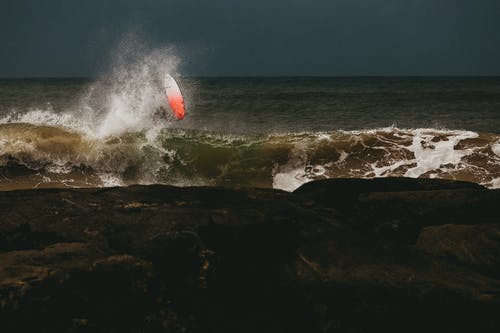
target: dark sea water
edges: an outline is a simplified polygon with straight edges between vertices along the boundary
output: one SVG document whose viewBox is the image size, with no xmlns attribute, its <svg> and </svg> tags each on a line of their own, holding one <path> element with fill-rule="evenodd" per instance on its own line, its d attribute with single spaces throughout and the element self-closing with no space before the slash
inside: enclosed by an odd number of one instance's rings
<svg viewBox="0 0 500 333">
<path fill-rule="evenodd" d="M 371 129 L 392 126 L 403 128 L 441 128 L 473 130 L 483 132 L 500 133 L 500 78 L 366 78 L 242 78 L 206 79 L 191 81 L 193 86 L 193 123 L 197 128 L 205 126 L 210 129 L 219 130 L 227 130 L 230 125 L 233 131 L 250 132 L 291 132 Z M 212 122 L 207 123 L 207 117 L 211 117 Z"/>
<path fill-rule="evenodd" d="M 71 186 L 76 187 L 159 183 L 181 185 L 214 185 L 271 187 L 291 190 L 310 180 L 334 177 L 376 177 L 395 176 L 447 178 L 473 181 L 491 187 L 500 187 L 500 77 L 450 77 L 288 78 L 195 78 L 177 77 L 186 100 L 186 119 L 177 122 L 169 112 L 166 116 L 160 108 L 167 107 L 160 76 L 138 71 L 99 79 L 0 79 L 0 189 Z"/>
</svg>

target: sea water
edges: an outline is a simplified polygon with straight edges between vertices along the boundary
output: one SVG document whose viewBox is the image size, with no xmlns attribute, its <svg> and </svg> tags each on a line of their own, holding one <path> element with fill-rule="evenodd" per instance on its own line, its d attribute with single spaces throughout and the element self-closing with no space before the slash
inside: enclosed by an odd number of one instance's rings
<svg viewBox="0 0 500 333">
<path fill-rule="evenodd" d="M 149 60 L 121 67 L 99 78 L 58 78 L 0 79 L 0 189 L 51 187 L 123 186 L 133 184 L 154 184 L 273 187 L 290 191 L 311 180 L 338 177 L 381 177 L 398 176 L 455 179 L 476 182 L 491 188 L 500 187 L 500 77 L 275 77 L 207 78 L 188 77 L 176 72 L 176 63 Z M 161 111 L 168 108 L 161 80 L 166 71 L 175 76 L 186 97 L 186 119 L 177 122 L 172 114 Z"/>
</svg>

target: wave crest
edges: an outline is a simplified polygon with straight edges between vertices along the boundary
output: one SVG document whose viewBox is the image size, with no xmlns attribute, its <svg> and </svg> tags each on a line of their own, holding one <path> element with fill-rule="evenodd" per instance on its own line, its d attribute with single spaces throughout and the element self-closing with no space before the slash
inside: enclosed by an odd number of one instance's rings
<svg viewBox="0 0 500 333">
<path fill-rule="evenodd" d="M 394 176 L 444 178 L 471 181 L 491 187 L 499 187 L 500 183 L 500 135 L 463 131 L 431 129 L 405 129 L 391 128 L 346 132 L 278 134 L 272 135 L 225 135 L 201 131 L 189 131 L 162 129 L 151 139 L 146 131 L 134 131 L 98 138 L 69 129 L 53 126 L 18 123 L 0 125 L 0 161 L 1 171 L 0 188 L 67 186 L 110 186 L 134 184 L 215 185 L 272 187 L 291 191 L 305 182 L 318 179 L 344 177 L 383 177 Z"/>
</svg>

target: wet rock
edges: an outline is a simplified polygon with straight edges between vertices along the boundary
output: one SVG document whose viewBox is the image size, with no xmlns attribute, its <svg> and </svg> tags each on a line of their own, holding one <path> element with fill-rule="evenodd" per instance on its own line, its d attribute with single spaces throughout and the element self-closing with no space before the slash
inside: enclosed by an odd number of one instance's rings
<svg viewBox="0 0 500 333">
<path fill-rule="evenodd" d="M 457 331 L 496 332 L 500 330 L 499 227 L 496 210 L 500 197 L 500 190 L 487 190 L 475 184 L 437 180 L 377 179 L 373 180 L 331 180 L 306 184 L 294 193 L 266 189 L 182 188 L 167 186 L 132 186 L 127 188 L 47 190 L 0 192 L 0 328 L 14 332 L 359 332 L 386 332 Z"/>
</svg>

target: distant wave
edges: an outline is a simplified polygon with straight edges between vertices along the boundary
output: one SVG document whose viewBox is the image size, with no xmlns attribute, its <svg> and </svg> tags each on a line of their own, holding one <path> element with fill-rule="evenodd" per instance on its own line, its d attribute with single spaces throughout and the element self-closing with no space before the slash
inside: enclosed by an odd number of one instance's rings
<svg viewBox="0 0 500 333">
<path fill-rule="evenodd" d="M 456 179 L 479 183 L 491 188 L 500 188 L 500 135 L 467 131 L 436 129 L 410 129 L 386 128 L 356 131 L 341 131 L 314 133 L 297 133 L 266 135 L 228 135 L 196 130 L 188 131 L 163 128 L 153 135 L 146 130 L 124 132 L 103 137 L 97 137 L 62 126 L 54 126 L 16 122 L 0 124 L 0 189 L 48 187 L 80 187 L 119 186 L 133 184 L 215 185 L 271 187 L 290 191 L 311 180 L 339 177 L 378 177 L 399 176 Z"/>
</svg>

